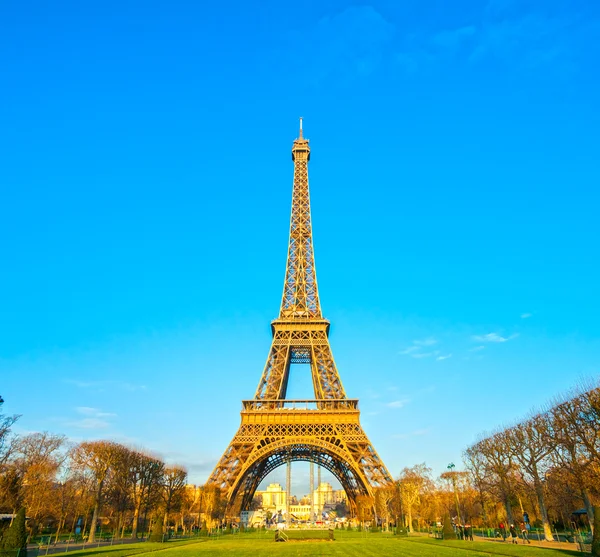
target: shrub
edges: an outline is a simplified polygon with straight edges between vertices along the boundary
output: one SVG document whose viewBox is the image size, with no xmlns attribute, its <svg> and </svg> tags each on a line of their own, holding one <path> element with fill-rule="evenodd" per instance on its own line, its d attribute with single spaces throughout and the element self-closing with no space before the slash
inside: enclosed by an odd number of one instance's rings
<svg viewBox="0 0 600 557">
<path fill-rule="evenodd" d="M 18 554 L 21 557 L 27 557 L 27 543 L 26 520 L 26 513 L 25 508 L 21 508 L 14 519 L 12 524 L 6 532 L 2 539 L 1 549 L 10 550 L 20 550 Z"/>
<path fill-rule="evenodd" d="M 593 506 L 594 518 L 594 530 L 591 551 L 592 557 L 600 557 L 600 506 Z"/>
<path fill-rule="evenodd" d="M 164 542 L 163 527 L 163 520 L 164 520 L 163 516 L 157 516 L 155 519 L 149 539 L 149 541 L 154 542 Z"/>
<path fill-rule="evenodd" d="M 398 526 L 396 529 L 396 535 L 401 536 L 408 536 L 408 528 L 404 526 Z"/>
<path fill-rule="evenodd" d="M 442 533 L 444 540 L 448 540 L 457 539 L 456 534 L 451 524 L 450 520 L 449 515 L 445 515 L 444 517 Z"/>
</svg>

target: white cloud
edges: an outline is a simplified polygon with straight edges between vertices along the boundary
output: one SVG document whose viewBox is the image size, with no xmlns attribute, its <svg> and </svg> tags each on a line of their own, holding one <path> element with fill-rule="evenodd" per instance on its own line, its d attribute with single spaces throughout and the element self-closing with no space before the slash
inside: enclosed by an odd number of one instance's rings
<svg viewBox="0 0 600 557">
<path fill-rule="evenodd" d="M 436 359 L 436 361 L 442 361 L 446 359 L 448 359 L 452 357 L 452 354 L 446 354 L 448 355 L 438 356 Z"/>
<path fill-rule="evenodd" d="M 519 335 L 516 333 L 507 337 L 503 337 L 497 333 L 494 332 L 483 335 L 476 335 L 471 338 L 478 342 L 484 342 L 501 343 L 515 338 Z"/>
<path fill-rule="evenodd" d="M 439 349 L 435 351 L 424 353 L 420 352 L 411 354 L 411 357 L 419 359 L 424 358 L 435 356 L 439 354 Z"/>
<path fill-rule="evenodd" d="M 436 356 L 441 352 L 438 350 L 427 352 L 422 352 L 422 349 L 431 347 L 437 344 L 438 340 L 433 337 L 428 337 L 423 339 L 417 339 L 412 341 L 412 345 L 406 348 L 399 352 L 400 355 L 407 355 L 413 358 L 419 359 Z"/>
<path fill-rule="evenodd" d="M 116 417 L 118 414 L 112 413 L 103 412 L 98 409 L 90 407 L 76 407 L 75 409 L 77 413 L 87 416 L 89 416 L 97 418 Z"/>
<path fill-rule="evenodd" d="M 67 425 L 78 428 L 83 429 L 107 429 L 110 425 L 109 421 L 93 418 L 84 418 L 84 419 L 68 422 L 67 421 Z"/>
<path fill-rule="evenodd" d="M 74 412 L 85 417 L 77 420 L 64 422 L 68 426 L 69 426 L 81 429 L 107 429 L 111 424 L 109 419 L 117 417 L 117 414 L 109 412 L 104 412 L 96 408 L 90 407 L 80 407 L 76 407 Z"/>
<path fill-rule="evenodd" d="M 415 340 L 414 339 L 413 344 L 417 346 L 430 346 L 434 345 L 438 342 L 435 338 L 431 337 L 421 340 Z"/>
<path fill-rule="evenodd" d="M 408 399 L 401 399 L 403 400 L 398 400 L 387 403 L 387 406 L 391 408 L 401 408 L 405 406 L 406 404 L 410 402 L 410 400 Z"/>
<path fill-rule="evenodd" d="M 138 385 L 131 383 L 118 380 L 92 381 L 86 381 L 70 379 L 63 379 L 64 383 L 70 384 L 83 389 L 94 389 L 99 391 L 97 392 L 102 392 L 107 389 L 116 389 L 130 392 L 147 390 L 147 386 L 140 384 Z"/>
<path fill-rule="evenodd" d="M 474 352 L 484 350 L 485 348 L 485 346 L 481 345 L 479 346 L 474 347 L 468 350 L 471 352 Z"/>
</svg>

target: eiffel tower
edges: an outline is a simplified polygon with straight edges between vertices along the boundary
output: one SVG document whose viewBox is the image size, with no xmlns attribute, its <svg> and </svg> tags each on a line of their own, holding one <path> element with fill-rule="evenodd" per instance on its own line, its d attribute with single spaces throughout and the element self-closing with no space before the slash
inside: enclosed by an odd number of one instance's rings
<svg viewBox="0 0 600 557">
<path fill-rule="evenodd" d="M 328 337 L 330 322 L 322 317 L 317 285 L 312 236 L 308 177 L 309 141 L 304 138 L 301 118 L 299 136 L 293 143 L 294 176 L 289 244 L 286 273 L 279 317 L 271 323 L 273 340 L 263 373 L 253 399 L 242 401 L 241 425 L 207 482 L 217 486 L 225 493 L 230 510 L 247 510 L 260 483 L 271 471 L 292 461 L 308 461 L 329 470 L 342 485 L 352 506 L 356 505 L 356 498 L 361 495 L 372 496 L 374 488 L 392 483 L 392 478 L 360 425 L 358 400 L 347 398 L 331 352 Z M 285 399 L 291 364 L 310 364 L 315 398 L 310 400 Z"/>
</svg>

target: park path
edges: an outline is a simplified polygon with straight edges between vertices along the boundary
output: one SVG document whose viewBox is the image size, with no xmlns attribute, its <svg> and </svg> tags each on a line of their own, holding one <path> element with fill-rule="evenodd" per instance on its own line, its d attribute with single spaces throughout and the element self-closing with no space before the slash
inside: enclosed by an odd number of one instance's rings
<svg viewBox="0 0 600 557">
<path fill-rule="evenodd" d="M 51 555 L 59 553 L 63 553 L 86 549 L 94 549 L 104 547 L 137 543 L 145 540 L 141 539 L 124 538 L 112 541 L 97 541 L 90 543 L 77 542 L 71 543 L 61 542 L 40 546 L 36 544 L 32 544 L 28 545 L 28 552 L 31 551 L 30 555 L 37 555 L 40 557 L 47 555 Z"/>
</svg>

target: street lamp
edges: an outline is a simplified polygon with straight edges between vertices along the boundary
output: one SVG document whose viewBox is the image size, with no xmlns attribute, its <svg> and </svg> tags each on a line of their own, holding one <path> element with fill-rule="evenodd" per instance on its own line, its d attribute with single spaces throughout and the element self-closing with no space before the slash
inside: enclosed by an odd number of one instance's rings
<svg viewBox="0 0 600 557">
<path fill-rule="evenodd" d="M 454 472 L 455 464 L 451 462 L 447 467 L 448 470 L 450 470 L 450 476 L 452 481 L 455 499 L 456 508 L 457 514 L 457 518 L 459 523 L 463 523 L 460 516 L 459 503 L 457 488 L 456 483 L 456 473 Z"/>
</svg>

